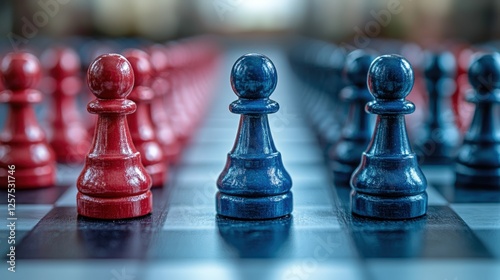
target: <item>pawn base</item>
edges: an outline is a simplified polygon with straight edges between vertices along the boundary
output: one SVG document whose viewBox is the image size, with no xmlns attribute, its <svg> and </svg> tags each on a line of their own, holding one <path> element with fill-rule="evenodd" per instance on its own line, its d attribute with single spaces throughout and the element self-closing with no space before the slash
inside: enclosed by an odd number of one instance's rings
<svg viewBox="0 0 500 280">
<path fill-rule="evenodd" d="M 376 196 L 358 192 L 354 190 L 351 193 L 351 208 L 353 213 L 358 215 L 372 218 L 383 219 L 398 220 L 414 218 L 426 215 L 428 198 L 426 192 L 421 193 L 416 195 L 399 197 L 392 197 Z"/>
<path fill-rule="evenodd" d="M 230 195 L 218 192 L 216 196 L 216 206 L 217 214 L 225 217 L 238 219 L 251 220 L 260 220 L 278 218 L 291 214 L 293 209 L 293 197 L 290 191 L 283 194 L 273 196 L 259 197 L 243 197 Z"/>
<path fill-rule="evenodd" d="M 168 150 L 171 148 L 167 147 L 165 148 L 164 149 L 165 161 L 170 165 L 175 165 L 179 163 L 181 159 L 182 153 L 181 155 L 180 148 L 176 146 L 175 150 Z"/>
<path fill-rule="evenodd" d="M 430 156 L 426 157 L 424 157 L 421 159 L 418 160 L 422 162 L 422 165 L 434 166 L 441 165 L 447 165 L 453 163 L 453 157 L 445 156 Z"/>
<path fill-rule="evenodd" d="M 152 193 L 149 191 L 139 195 L 115 198 L 103 197 L 95 197 L 84 194 L 80 192 L 77 195 L 77 207 L 79 215 L 91 218 L 102 219 L 123 219 L 139 217 L 151 213 L 152 209 Z"/>
<path fill-rule="evenodd" d="M 334 182 L 336 186 L 346 186 L 350 187 L 349 183 L 353 172 L 355 171 L 356 167 L 354 167 L 348 164 L 338 162 L 334 162 L 333 164 L 332 162 L 333 176 Z"/>
<path fill-rule="evenodd" d="M 498 168 L 482 169 L 472 168 L 461 164 L 457 164 L 456 169 L 456 175 L 455 186 L 463 188 L 480 189 L 500 189 L 500 171 Z"/>
<path fill-rule="evenodd" d="M 163 186 L 167 179 L 168 170 L 167 169 L 167 165 L 162 162 L 163 163 L 158 163 L 146 166 L 145 167 L 145 168 L 147 172 L 150 176 L 152 180 L 152 187 L 161 187 Z"/>
<path fill-rule="evenodd" d="M 335 186 L 340 187 L 344 187 L 342 186 L 349 187 L 351 186 L 349 184 L 352 173 L 348 173 L 335 171 L 333 173 L 333 179 Z"/>
<path fill-rule="evenodd" d="M 457 150 L 457 144 L 454 143 L 454 141 L 448 142 L 442 142 L 445 140 L 435 140 L 429 139 L 421 144 L 417 144 L 416 148 L 418 159 L 420 164 L 429 165 L 442 165 L 449 164 L 453 163 L 456 156 Z M 449 135 L 456 135 L 452 130 Z M 447 135 L 449 134 L 444 133 L 443 135 Z M 449 136 L 453 139 L 454 137 Z M 448 131 L 447 129 L 443 131 Z"/>
</svg>

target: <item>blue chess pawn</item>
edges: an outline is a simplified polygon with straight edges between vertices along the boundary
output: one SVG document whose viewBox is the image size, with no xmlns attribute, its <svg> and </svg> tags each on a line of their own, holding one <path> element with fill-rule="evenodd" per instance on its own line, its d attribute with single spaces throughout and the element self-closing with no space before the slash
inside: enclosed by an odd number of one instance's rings
<svg viewBox="0 0 500 280">
<path fill-rule="evenodd" d="M 485 188 L 500 189 L 500 121 L 497 114 L 495 114 L 495 108 L 500 102 L 500 55 L 496 53 L 479 56 L 470 66 L 468 74 L 470 83 L 474 90 L 467 98 L 468 101 L 476 105 L 473 119 L 459 152 L 456 162 L 456 185 L 460 187 L 471 188 Z"/>
<path fill-rule="evenodd" d="M 428 96 L 428 103 L 427 118 L 420 132 L 415 146 L 421 162 L 425 164 L 448 164 L 454 159 L 460 139 L 460 135 L 454 119 L 451 104 L 451 96 L 455 89 L 456 63 L 453 54 L 449 52 L 442 52 L 440 53 L 427 53 L 424 60 L 425 68 L 424 72 Z"/>
<path fill-rule="evenodd" d="M 279 110 L 279 104 L 269 98 L 277 85 L 277 75 L 275 67 L 269 58 L 259 54 L 248 54 L 239 58 L 234 64 L 231 74 L 231 83 L 233 90 L 239 98 L 230 105 L 230 112 L 241 115 L 237 136 L 233 148 L 228 155 L 225 167 L 217 181 L 218 192 L 216 196 L 216 210 L 219 215 L 232 218 L 252 220 L 277 218 L 288 215 L 292 212 L 293 204 L 293 199 L 291 191 L 292 181 L 290 176 L 283 166 L 281 155 L 276 149 L 271 134 L 267 114 L 274 113 Z"/>
<path fill-rule="evenodd" d="M 374 99 L 369 92 L 366 81 L 368 70 L 374 58 L 372 54 L 362 50 L 355 50 L 348 55 L 344 68 L 344 72 L 350 85 L 344 88 L 340 93 L 341 98 L 349 107 L 348 116 L 343 127 L 339 141 L 329 149 L 328 153 L 329 159 L 333 172 L 335 185 L 349 186 L 350 177 L 359 164 L 361 155 L 368 145 L 370 141 L 373 129 L 371 117 L 364 110 L 366 103 Z"/>
<path fill-rule="evenodd" d="M 412 151 L 407 134 L 404 115 L 414 112 L 415 108 L 414 104 L 404 99 L 412 89 L 414 81 L 413 71 L 408 61 L 399 55 L 382 55 L 373 61 L 368 72 L 368 83 L 369 89 L 375 100 L 368 103 L 366 107 L 367 112 L 378 115 L 372 139 L 367 149 L 362 155 L 360 164 L 353 174 L 350 183 L 353 189 L 351 193 L 351 208 L 353 213 L 363 216 L 382 219 L 405 219 L 418 217 L 424 215 L 427 209 L 426 179 L 418 164 L 417 155 Z"/>
</svg>

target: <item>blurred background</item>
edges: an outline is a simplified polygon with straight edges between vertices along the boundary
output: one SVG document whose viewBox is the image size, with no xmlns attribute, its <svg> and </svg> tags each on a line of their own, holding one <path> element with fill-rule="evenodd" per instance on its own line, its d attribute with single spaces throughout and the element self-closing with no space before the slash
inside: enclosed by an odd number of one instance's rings
<svg viewBox="0 0 500 280">
<path fill-rule="evenodd" d="M 461 42 L 474 44 L 494 40 L 500 36 L 500 0 L 298 0 L 119 0 L 2 0 L 0 4 L 0 32 L 8 43 L 19 47 L 33 43 L 31 39 L 48 38 L 58 38 L 71 36 L 114 37 L 138 37 L 160 42 L 167 40 L 208 33 L 235 36 L 242 34 L 295 34 L 362 47 L 366 38 L 391 38 L 414 42 L 424 46 L 436 44 L 445 41 Z"/>
</svg>

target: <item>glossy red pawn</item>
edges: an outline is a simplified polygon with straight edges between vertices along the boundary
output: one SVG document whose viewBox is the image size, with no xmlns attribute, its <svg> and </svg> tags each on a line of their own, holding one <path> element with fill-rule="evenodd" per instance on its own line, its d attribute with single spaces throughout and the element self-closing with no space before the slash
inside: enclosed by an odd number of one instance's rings
<svg viewBox="0 0 500 280">
<path fill-rule="evenodd" d="M 134 113 L 136 109 L 136 103 L 125 98 L 130 94 L 134 84 L 134 74 L 131 65 L 123 56 L 116 54 L 106 54 L 98 57 L 90 66 L 87 73 L 88 85 L 91 91 L 97 98 L 88 104 L 87 110 L 93 114 L 97 114 L 98 118 L 92 146 L 86 158 L 84 167 L 77 181 L 78 194 L 77 199 L 78 213 L 83 216 L 102 219 L 120 219 L 137 217 L 149 214 L 152 210 L 152 195 L 150 191 L 152 181 L 141 161 L 141 156 L 134 146 L 127 123 L 127 115 Z"/>
<path fill-rule="evenodd" d="M 41 58 L 42 65 L 48 73 L 47 81 L 50 86 L 50 91 L 52 99 L 52 107 L 50 119 L 52 131 L 52 135 L 50 143 L 54 149 L 57 161 L 65 163 L 82 163 L 90 146 L 89 136 L 76 107 L 76 96 L 80 92 L 82 85 L 81 79 L 78 75 L 80 70 L 80 61 L 77 53 L 71 49 L 66 47 L 54 47 L 44 52 Z"/>
<path fill-rule="evenodd" d="M 36 88 L 41 76 L 41 68 L 38 59 L 33 55 L 26 53 L 9 53 L 3 59 L 1 65 L 1 74 L 6 90 L 0 92 L 0 102 L 9 104 L 9 111 L 4 129 L 0 134 L 0 181 L 5 183 L 1 185 L 7 188 L 8 176 L 10 175 L 15 178 L 14 182 L 17 189 L 39 188 L 53 186 L 56 179 L 56 165 L 54 152 L 48 143 L 45 134 L 37 121 L 32 105 L 42 100 L 42 94 Z M 15 173 L 9 174 L 9 166 L 14 166 Z"/>
<path fill-rule="evenodd" d="M 142 162 L 148 173 L 151 176 L 154 187 L 158 187 L 163 185 L 166 179 L 168 170 L 168 166 L 165 162 L 165 157 L 161 146 L 158 141 L 151 119 L 151 111 L 149 106 L 155 95 L 153 91 L 150 87 L 152 79 L 153 71 L 152 67 L 149 61 L 149 55 L 142 51 L 138 50 L 129 50 L 124 53 L 125 58 L 129 61 L 134 72 L 135 82 L 134 87 L 128 98 L 137 104 L 137 108 L 136 112 L 127 116 L 128 123 L 134 145 L 141 154 Z"/>
</svg>

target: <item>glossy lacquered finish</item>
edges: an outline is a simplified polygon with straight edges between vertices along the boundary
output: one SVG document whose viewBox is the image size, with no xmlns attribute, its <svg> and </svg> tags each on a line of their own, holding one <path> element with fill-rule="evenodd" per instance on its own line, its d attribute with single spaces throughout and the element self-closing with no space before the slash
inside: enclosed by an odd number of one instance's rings
<svg viewBox="0 0 500 280">
<path fill-rule="evenodd" d="M 373 100 L 373 96 L 369 93 L 366 81 L 368 70 L 372 61 L 376 57 L 362 50 L 356 50 L 348 55 L 344 71 L 348 81 L 349 85 L 342 90 L 340 94 L 341 99 L 347 104 L 350 104 L 347 118 L 341 133 L 340 140 L 329 149 L 328 154 L 334 177 L 335 183 L 341 185 L 348 186 L 352 174 L 359 164 L 361 156 L 370 142 L 373 129 L 370 115 L 365 112 L 364 108 L 367 102 Z"/>
<path fill-rule="evenodd" d="M 49 90 L 52 103 L 50 115 L 50 122 L 52 131 L 52 135 L 50 139 L 50 145 L 54 148 L 57 162 L 68 163 L 82 163 L 90 147 L 90 138 L 76 107 L 76 97 L 81 91 L 82 86 L 81 77 L 79 77 L 80 65 L 80 61 L 77 53 L 69 47 L 58 46 L 49 49 L 43 53 L 41 59 L 42 65 L 47 72 L 46 82 L 47 90 Z"/>
<path fill-rule="evenodd" d="M 368 74 L 368 86 L 375 99 L 367 104 L 366 109 L 369 113 L 378 114 L 372 141 L 362 156 L 361 163 L 352 176 L 350 184 L 353 189 L 351 193 L 351 208 L 353 213 L 363 216 L 382 219 L 405 219 L 418 217 L 424 215 L 427 209 L 426 179 L 419 166 L 416 155 L 411 148 L 406 129 L 404 115 L 414 112 L 415 106 L 404 98 L 411 92 L 414 80 L 413 71 L 408 61 L 399 55 L 383 55 L 375 59 L 370 66 Z"/>
<path fill-rule="evenodd" d="M 500 101 L 500 55 L 496 53 L 478 56 L 469 69 L 469 81 L 473 88 L 473 92 L 469 94 L 467 100 L 476 105 L 472 122 L 465 136 L 463 144 L 460 149 L 456 163 L 456 185 L 469 188 L 487 188 L 500 189 L 500 120 L 495 112 L 495 108 Z"/>
<path fill-rule="evenodd" d="M 429 107 L 427 111 L 427 118 L 424 125 L 421 130 L 421 135 L 416 146 L 419 152 L 420 162 L 427 164 L 442 164 L 451 163 L 455 157 L 460 138 L 460 134 L 456 125 L 454 116 L 451 105 L 451 96 L 454 92 L 457 85 L 455 81 L 456 69 L 455 59 L 452 53 L 448 52 L 440 53 L 426 53 L 424 71 L 428 96 L 428 101 Z"/>
<path fill-rule="evenodd" d="M 41 67 L 37 58 L 29 53 L 18 52 L 7 54 L 3 59 L 1 65 L 1 74 L 5 88 L 0 94 L 0 102 L 8 104 L 8 114 L 6 124 L 0 135 L 0 178 L 3 187 L 8 187 L 7 181 L 14 183 L 16 189 L 40 188 L 54 186 L 56 178 L 56 164 L 54 152 L 48 143 L 44 132 L 37 121 L 32 105 L 38 103 L 42 100 L 42 94 L 36 89 L 41 76 Z M 14 179 L 8 180 L 10 174 Z M 16 171 L 9 174 L 8 170 Z"/>
<path fill-rule="evenodd" d="M 225 167 L 217 181 L 218 192 L 216 196 L 216 209 L 218 214 L 226 217 L 251 220 L 276 218 L 288 215 L 292 212 L 293 200 L 291 191 L 292 181 L 290 176 L 283 166 L 281 155 L 277 150 L 274 144 L 269 126 L 267 114 L 278 112 L 279 107 L 278 103 L 269 99 L 277 84 L 277 75 L 275 67 L 267 57 L 257 54 L 248 54 L 239 58 L 234 65 L 231 74 L 231 82 L 233 90 L 239 98 L 230 105 L 230 111 L 237 114 L 241 114 L 239 127 L 235 143 L 232 150 L 228 155 Z"/>
<path fill-rule="evenodd" d="M 151 107 L 149 106 L 155 95 L 152 89 L 149 87 L 151 83 L 153 74 L 153 70 L 149 60 L 149 55 L 143 51 L 134 49 L 136 50 L 129 50 L 124 53 L 125 58 L 129 61 L 134 72 L 135 82 L 134 87 L 128 98 L 137 104 L 137 108 L 136 112 L 127 116 L 129 128 L 135 147 L 141 154 L 142 162 L 148 173 L 152 179 L 152 186 L 159 187 L 163 185 L 167 178 L 168 166 L 165 161 L 165 157 L 161 146 L 158 141 L 155 130 L 152 123 L 151 116 Z"/>
<path fill-rule="evenodd" d="M 135 112 L 137 106 L 133 101 L 126 99 L 134 86 L 134 73 L 131 65 L 123 56 L 116 54 L 106 54 L 98 57 L 90 66 L 87 75 L 88 83 L 90 90 L 98 98 L 89 103 L 87 108 L 89 112 L 98 116 L 92 147 L 86 158 L 84 167 L 77 181 L 78 194 L 77 199 L 78 214 L 88 217 L 103 219 L 116 219 L 131 218 L 149 214 L 152 210 L 152 195 L 150 190 L 152 181 L 141 161 L 141 156 L 134 146 L 129 130 L 126 116 Z"/>
</svg>

